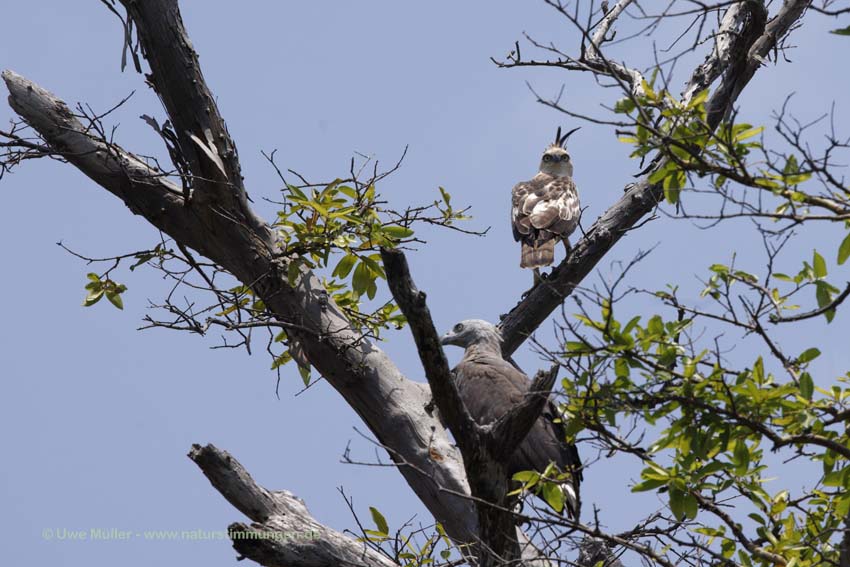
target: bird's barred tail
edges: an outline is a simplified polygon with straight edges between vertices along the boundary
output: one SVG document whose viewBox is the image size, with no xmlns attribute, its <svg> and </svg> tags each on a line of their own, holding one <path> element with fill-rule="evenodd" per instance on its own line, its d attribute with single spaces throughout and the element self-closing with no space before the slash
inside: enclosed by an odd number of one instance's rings
<svg viewBox="0 0 850 567">
<path fill-rule="evenodd" d="M 523 242 L 521 249 L 521 258 L 520 267 L 525 268 L 538 268 L 548 266 L 554 262 L 555 248 L 555 239 L 542 242 L 538 241 L 531 245 Z"/>
<path fill-rule="evenodd" d="M 578 521 L 580 519 L 581 505 L 580 498 L 572 482 L 567 481 L 559 483 L 559 488 L 562 494 L 563 508 L 556 511 L 562 514 L 566 514 L 570 519 Z M 529 493 L 523 492 L 513 511 L 518 514 L 522 513 L 523 507 L 523 502 Z"/>
<path fill-rule="evenodd" d="M 565 504 L 564 508 L 568 515 L 571 519 L 578 520 L 580 516 L 580 509 L 581 505 L 579 497 L 572 483 L 570 482 L 563 482 L 561 485 L 561 489 L 564 499 Z"/>
</svg>

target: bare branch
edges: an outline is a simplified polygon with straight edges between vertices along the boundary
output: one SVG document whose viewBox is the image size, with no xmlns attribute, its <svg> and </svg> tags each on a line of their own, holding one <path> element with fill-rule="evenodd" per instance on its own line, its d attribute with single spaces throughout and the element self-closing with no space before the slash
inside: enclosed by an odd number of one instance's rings
<svg viewBox="0 0 850 567">
<path fill-rule="evenodd" d="M 849 281 L 845 289 L 845 290 L 829 303 L 817 309 L 807 312 L 792 316 L 772 316 L 769 320 L 773 323 L 779 323 L 794 322 L 816 317 L 824 314 L 838 307 L 850 294 L 850 283 Z"/>
<path fill-rule="evenodd" d="M 437 406 L 443 418 L 455 436 L 463 453 L 473 450 L 471 445 L 477 441 L 476 425 L 464 406 L 452 376 L 429 310 L 425 302 L 426 296 L 424 292 L 418 290 L 413 282 L 405 255 L 402 251 L 382 248 L 381 253 L 389 287 L 402 312 L 406 317 Z"/>
</svg>

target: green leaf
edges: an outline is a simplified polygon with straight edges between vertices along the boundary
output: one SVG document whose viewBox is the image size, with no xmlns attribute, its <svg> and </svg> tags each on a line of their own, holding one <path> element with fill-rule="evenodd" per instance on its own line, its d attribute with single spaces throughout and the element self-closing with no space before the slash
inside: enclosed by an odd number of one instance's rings
<svg viewBox="0 0 850 567">
<path fill-rule="evenodd" d="M 850 255 L 850 232 L 843 240 L 839 248 L 837 261 L 839 265 L 844 264 Z"/>
<path fill-rule="evenodd" d="M 734 137 L 734 141 L 739 142 L 748 139 L 757 135 L 764 131 L 764 127 L 762 126 L 752 128 L 748 128 L 738 133 Z"/>
<path fill-rule="evenodd" d="M 800 184 L 806 181 L 812 177 L 812 173 L 800 173 L 802 174 L 791 175 L 787 175 L 783 176 L 783 180 L 787 185 L 791 186 L 795 186 Z"/>
<path fill-rule="evenodd" d="M 339 186 L 338 189 L 339 191 L 353 200 L 357 200 L 357 194 L 356 190 L 349 186 Z"/>
<path fill-rule="evenodd" d="M 647 479 L 642 482 L 635 485 L 631 488 L 631 492 L 643 492 L 655 489 L 668 484 L 667 479 Z"/>
<path fill-rule="evenodd" d="M 341 259 L 335 268 L 332 274 L 334 277 L 338 277 L 344 279 L 348 276 L 358 259 L 356 255 L 348 253 Z"/>
<path fill-rule="evenodd" d="M 383 269 L 379 262 L 381 258 L 380 254 L 376 253 L 369 256 L 362 256 L 360 260 L 366 263 L 372 275 L 372 280 L 376 277 L 385 277 Z"/>
<path fill-rule="evenodd" d="M 826 277 L 827 273 L 827 268 L 826 263 L 823 257 L 815 250 L 813 252 L 813 267 L 816 280 Z"/>
<path fill-rule="evenodd" d="M 299 373 L 305 386 L 308 386 L 310 383 L 311 375 L 311 371 L 310 367 L 306 367 L 298 365 Z"/>
<path fill-rule="evenodd" d="M 564 508 L 565 500 L 562 487 L 556 483 L 549 482 L 543 485 L 543 498 L 556 512 L 561 513 Z"/>
<path fill-rule="evenodd" d="M 799 166 L 797 158 L 792 154 L 786 159 L 786 163 L 783 169 L 783 173 L 787 175 L 791 175 L 795 174 L 799 172 Z"/>
<path fill-rule="evenodd" d="M 644 79 L 641 86 L 643 90 L 646 97 L 651 100 L 656 100 L 657 96 L 651 85 Z"/>
<path fill-rule="evenodd" d="M 831 30 L 830 33 L 838 35 L 849 36 L 850 36 L 850 26 L 847 27 L 839 29 Z"/>
<path fill-rule="evenodd" d="M 649 178 L 648 182 L 653 185 L 658 183 L 665 179 L 668 175 L 676 169 L 676 165 L 672 161 L 668 161 L 661 167 L 652 173 Z"/>
<path fill-rule="evenodd" d="M 669 204 L 676 204 L 679 200 L 679 196 L 686 181 L 686 175 L 684 171 L 678 170 L 664 177 L 663 184 L 665 198 Z"/>
<path fill-rule="evenodd" d="M 119 293 L 113 292 L 107 292 L 105 295 L 110 302 L 118 309 L 123 310 L 123 301 Z"/>
<path fill-rule="evenodd" d="M 363 531 L 367 537 L 365 538 L 367 541 L 378 542 L 378 543 L 386 541 L 389 537 L 387 535 L 382 533 L 375 530 L 364 529 Z"/>
<path fill-rule="evenodd" d="M 383 227 L 383 232 L 391 237 L 395 239 L 400 239 L 407 238 L 413 235 L 414 231 L 409 228 L 401 226 L 392 225 Z"/>
<path fill-rule="evenodd" d="M 373 520 L 375 524 L 378 529 L 378 532 L 386 536 L 389 532 L 389 530 L 387 522 L 383 515 L 374 507 L 369 507 L 370 512 Z"/>
<path fill-rule="evenodd" d="M 540 474 L 535 471 L 522 471 L 515 473 L 512 477 L 513 480 L 520 482 L 524 484 L 532 483 L 536 483 L 540 478 Z"/>
<path fill-rule="evenodd" d="M 373 278 L 371 271 L 366 263 L 361 261 L 355 269 L 352 281 L 352 289 L 359 295 L 364 295 L 370 282 L 371 282 Z"/>
<path fill-rule="evenodd" d="M 88 294 L 83 304 L 84 306 L 89 307 L 97 303 L 103 297 L 104 293 L 104 289 L 99 289 Z"/>
<path fill-rule="evenodd" d="M 631 112 L 636 108 L 636 103 L 629 97 L 628 97 L 617 100 L 614 106 L 614 112 L 616 113 L 627 114 Z"/>
<path fill-rule="evenodd" d="M 678 489 L 672 488 L 669 491 L 669 504 L 672 512 L 676 519 L 680 521 L 685 518 L 685 493 Z"/>
<path fill-rule="evenodd" d="M 811 361 L 820 356 L 821 352 L 819 349 L 813 347 L 808 349 L 801 353 L 797 359 L 799 363 L 806 363 Z"/>
<path fill-rule="evenodd" d="M 799 386 L 801 395 L 806 399 L 811 401 L 813 396 L 814 388 L 814 384 L 811 376 L 808 372 L 804 372 L 801 376 L 799 382 Z M 818 350 L 816 349 L 808 349 L 811 350 Z"/>
<path fill-rule="evenodd" d="M 759 384 L 763 383 L 764 377 L 764 366 L 763 357 L 759 356 L 756 361 L 753 367 L 753 377 L 756 383 Z"/>
<path fill-rule="evenodd" d="M 288 363 L 292 358 L 290 353 L 287 349 L 287 351 L 276 357 L 273 362 L 271 366 L 271 370 L 275 370 L 280 367 Z"/>
<path fill-rule="evenodd" d="M 698 511 L 698 503 L 695 497 L 690 494 L 686 494 L 683 501 L 684 507 L 684 514 L 686 518 L 692 520 L 696 518 Z"/>
<path fill-rule="evenodd" d="M 736 466 L 735 474 L 742 475 L 747 473 L 750 461 L 750 451 L 743 439 L 739 439 L 737 440 L 733 455 Z"/>
<path fill-rule="evenodd" d="M 307 204 L 317 211 L 321 216 L 326 217 L 328 216 L 328 211 L 323 205 L 319 203 L 314 200 L 310 200 Z"/>
<path fill-rule="evenodd" d="M 615 362 L 615 375 L 619 378 L 628 378 L 630 374 L 630 369 L 627 361 L 623 358 L 617 358 Z"/>
<path fill-rule="evenodd" d="M 834 288 L 824 281 L 816 281 L 816 298 L 819 308 L 822 308 L 830 304 L 832 300 L 832 291 Z M 831 322 L 835 315 L 835 309 L 829 309 L 824 314 L 828 322 Z"/>
<path fill-rule="evenodd" d="M 593 352 L 593 347 L 590 346 L 582 342 L 576 341 L 567 341 L 565 344 L 566 351 L 570 354 L 576 354 L 589 353 Z"/>
<path fill-rule="evenodd" d="M 825 486 L 832 487 L 843 487 L 847 471 L 850 469 L 845 468 L 829 473 L 824 476 L 823 483 Z"/>
</svg>

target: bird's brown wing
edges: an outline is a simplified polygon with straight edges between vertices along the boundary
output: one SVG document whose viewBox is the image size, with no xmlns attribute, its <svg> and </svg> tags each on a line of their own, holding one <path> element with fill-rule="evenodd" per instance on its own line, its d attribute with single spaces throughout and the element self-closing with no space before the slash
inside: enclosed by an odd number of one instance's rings
<svg viewBox="0 0 850 567">
<path fill-rule="evenodd" d="M 475 421 L 483 425 L 497 420 L 525 398 L 531 381 L 525 375 L 502 358 L 492 355 L 474 355 L 461 361 L 455 369 L 455 373 L 459 391 L 466 407 Z M 577 495 L 581 478 L 579 468 L 581 463 L 575 445 L 566 443 L 563 427 L 559 420 L 557 408 L 550 402 L 512 456 L 509 465 L 510 474 L 525 470 L 535 470 L 541 473 L 552 461 L 563 471 L 574 471 L 574 488 Z"/>
<path fill-rule="evenodd" d="M 531 225 L 529 217 L 524 211 L 529 201 L 538 199 L 537 194 L 542 188 L 542 184 L 533 180 L 517 184 L 512 191 L 511 223 L 513 235 L 515 240 L 530 243 L 535 239 L 534 230 Z"/>
<path fill-rule="evenodd" d="M 570 177 L 554 177 L 543 174 L 539 174 L 529 181 L 517 184 L 512 191 L 511 221 L 515 240 L 520 240 L 529 244 L 543 242 L 557 237 L 566 238 L 574 231 L 577 225 L 580 212 L 580 204 L 575 184 Z"/>
<path fill-rule="evenodd" d="M 579 199 L 575 185 L 571 178 L 566 177 L 552 178 L 554 179 L 545 184 L 540 198 L 535 203 L 528 203 L 533 206 L 527 212 L 531 226 L 540 231 L 563 238 L 568 237 L 576 228 L 580 211 Z"/>
</svg>

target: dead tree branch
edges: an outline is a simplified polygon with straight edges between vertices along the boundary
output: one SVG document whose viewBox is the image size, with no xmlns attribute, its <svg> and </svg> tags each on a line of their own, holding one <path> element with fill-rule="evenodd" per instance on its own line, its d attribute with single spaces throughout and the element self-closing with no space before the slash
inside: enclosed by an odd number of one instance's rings
<svg viewBox="0 0 850 567">
<path fill-rule="evenodd" d="M 187 455 L 202 471 L 219 493 L 253 522 L 250 526 L 240 523 L 231 524 L 227 530 L 234 548 L 241 556 L 267 566 L 308 567 L 334 567 L 341 565 L 364 567 L 389 567 L 397 565 L 386 557 L 369 548 L 363 543 L 319 523 L 308 511 L 303 501 L 288 491 L 272 491 L 258 485 L 243 466 L 234 457 L 212 445 L 202 446 L 195 444 Z"/>
</svg>

